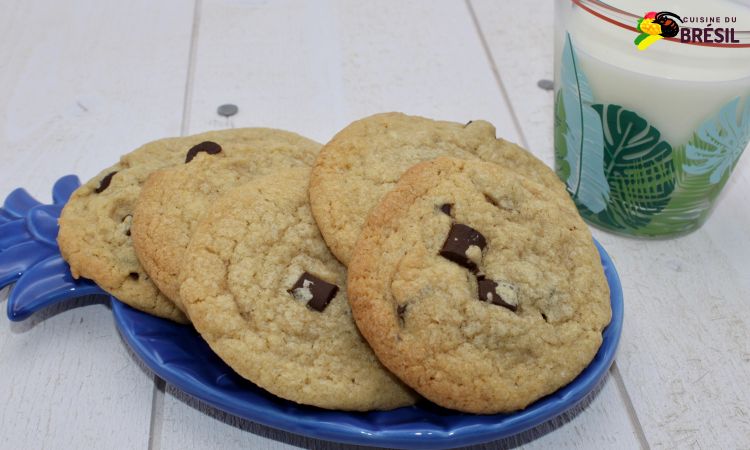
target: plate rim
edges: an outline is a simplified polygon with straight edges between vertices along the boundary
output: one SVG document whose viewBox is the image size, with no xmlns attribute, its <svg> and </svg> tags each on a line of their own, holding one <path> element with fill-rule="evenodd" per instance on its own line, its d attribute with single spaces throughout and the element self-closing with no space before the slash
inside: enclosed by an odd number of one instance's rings
<svg viewBox="0 0 750 450">
<path fill-rule="evenodd" d="M 603 343 L 591 363 L 572 381 L 548 396 L 538 400 L 523 410 L 508 414 L 482 415 L 477 417 L 498 416 L 498 422 L 490 424 L 472 424 L 461 427 L 438 430 L 425 434 L 419 434 L 414 430 L 383 430 L 371 431 L 333 421 L 311 420 L 308 416 L 301 420 L 278 410 L 269 411 L 266 407 L 255 407 L 230 396 L 222 397 L 215 392 L 215 386 L 208 386 L 160 361 L 127 324 L 126 317 L 133 309 L 111 296 L 113 313 L 118 330 L 130 347 L 156 375 L 188 394 L 222 411 L 256 423 L 307 437 L 346 444 L 373 445 L 403 448 L 445 448 L 482 443 L 515 435 L 541 424 L 574 407 L 593 391 L 609 370 L 618 348 L 623 324 L 624 306 L 621 282 L 613 261 L 601 244 L 594 239 L 609 287 L 612 316 L 610 323 L 603 331 Z M 195 386 L 204 386 L 209 389 L 195 389 Z M 566 389 L 563 396 L 556 395 Z"/>
</svg>

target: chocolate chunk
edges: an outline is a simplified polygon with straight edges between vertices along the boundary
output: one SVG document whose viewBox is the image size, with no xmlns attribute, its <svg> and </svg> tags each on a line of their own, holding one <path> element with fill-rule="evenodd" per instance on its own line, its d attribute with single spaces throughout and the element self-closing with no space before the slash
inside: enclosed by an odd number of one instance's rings
<svg viewBox="0 0 750 450">
<path fill-rule="evenodd" d="M 327 282 L 311 274 L 304 272 L 288 292 L 297 300 L 306 301 L 309 308 L 317 311 L 322 312 L 336 295 L 339 289 L 336 285 Z"/>
<path fill-rule="evenodd" d="M 218 144 L 214 142 L 209 141 L 205 141 L 194 146 L 187 152 L 185 163 L 189 163 L 199 152 L 204 152 L 208 154 L 216 154 L 222 151 L 222 147 Z"/>
<path fill-rule="evenodd" d="M 445 258 L 454 262 L 473 271 L 477 271 L 477 263 L 471 259 L 477 260 L 477 258 L 472 258 L 471 253 L 478 253 L 481 259 L 481 252 L 486 246 L 486 240 L 483 235 L 476 230 L 466 225 L 455 223 L 451 228 L 439 254 Z M 476 247 L 473 252 L 471 247 Z"/>
<path fill-rule="evenodd" d="M 440 210 L 445 214 L 451 216 L 451 215 L 453 204 L 452 204 L 447 203 L 440 206 Z"/>
<path fill-rule="evenodd" d="M 139 274 L 136 272 L 132 272 L 128 274 L 130 275 L 129 276 L 132 280 L 137 281 L 139 278 Z"/>
<path fill-rule="evenodd" d="M 100 182 L 100 184 L 98 188 L 96 188 L 94 192 L 98 194 L 102 192 L 108 188 L 114 175 L 118 172 L 116 171 L 112 172 L 111 172 L 104 177 Z"/>
<path fill-rule="evenodd" d="M 514 286 L 504 282 L 498 283 L 490 279 L 481 276 L 477 278 L 478 286 L 478 296 L 480 301 L 484 301 L 507 308 L 515 312 L 517 309 L 517 297 Z"/>
</svg>

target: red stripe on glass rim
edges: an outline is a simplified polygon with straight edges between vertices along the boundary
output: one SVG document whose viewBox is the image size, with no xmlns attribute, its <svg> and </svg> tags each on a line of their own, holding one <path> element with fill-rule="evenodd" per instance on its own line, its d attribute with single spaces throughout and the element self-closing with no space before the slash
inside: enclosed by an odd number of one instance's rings
<svg viewBox="0 0 750 450">
<path fill-rule="evenodd" d="M 572 3 L 580 7 L 591 14 L 605 21 L 624 29 L 639 33 L 639 31 L 633 26 L 627 25 L 592 9 L 583 3 L 586 0 L 571 0 Z M 720 43 L 685 42 L 673 37 L 671 38 L 664 38 L 665 40 L 682 44 L 711 47 L 736 48 L 750 48 L 750 43 L 742 44 Z M 594 3 L 601 7 L 618 13 L 636 18 L 640 17 L 633 14 L 616 8 L 599 1 L 592 1 L 589 3 Z M 690 27 L 686 27 L 685 28 L 690 29 Z M 745 33 L 741 31 L 738 33 Z"/>
</svg>

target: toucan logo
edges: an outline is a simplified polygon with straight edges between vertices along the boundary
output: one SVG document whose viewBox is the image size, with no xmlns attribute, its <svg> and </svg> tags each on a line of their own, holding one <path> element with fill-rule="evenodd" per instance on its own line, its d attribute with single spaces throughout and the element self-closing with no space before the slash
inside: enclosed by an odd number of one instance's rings
<svg viewBox="0 0 750 450">
<path fill-rule="evenodd" d="M 678 15 L 667 11 L 661 12 L 649 12 L 642 18 L 638 20 L 637 29 L 641 33 L 636 38 L 634 43 L 640 51 L 644 50 L 660 39 L 678 36 L 680 28 L 677 22 L 683 22 Z"/>
</svg>

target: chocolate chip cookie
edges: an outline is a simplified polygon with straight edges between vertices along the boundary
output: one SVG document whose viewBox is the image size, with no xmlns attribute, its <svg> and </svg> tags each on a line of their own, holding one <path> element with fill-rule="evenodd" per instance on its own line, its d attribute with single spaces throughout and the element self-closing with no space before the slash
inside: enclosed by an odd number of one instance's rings
<svg viewBox="0 0 750 450">
<path fill-rule="evenodd" d="M 192 162 L 159 170 L 149 176 L 140 192 L 133 217 L 132 240 L 139 260 L 159 290 L 185 312 L 179 294 L 179 273 L 193 229 L 202 215 L 221 194 L 258 176 L 291 167 L 311 167 L 321 145 L 294 133 L 278 130 L 258 128 L 243 130 L 243 141 L 223 142 L 222 151 L 213 156 L 197 158 Z"/>
<path fill-rule="evenodd" d="M 131 229 L 134 207 L 142 186 L 149 175 L 159 169 L 180 164 L 188 164 L 195 158 L 209 157 L 221 153 L 223 146 L 251 143 L 243 129 L 235 129 L 205 133 L 191 136 L 162 139 L 147 144 L 121 157 L 118 163 L 104 170 L 75 191 L 61 213 L 58 243 L 62 256 L 69 263 L 74 278 L 83 277 L 92 279 L 103 289 L 134 308 L 179 322 L 187 322 L 187 318 L 171 301 L 161 294 L 139 262 L 132 244 Z"/>
<path fill-rule="evenodd" d="M 307 193 L 309 169 L 297 168 L 258 178 L 221 196 L 203 217 L 193 232 L 182 269 L 180 295 L 194 325 L 215 352 L 239 374 L 275 395 L 297 402 L 331 409 L 354 410 L 389 409 L 413 403 L 416 395 L 384 369 L 356 329 L 346 297 L 346 270 L 329 251 L 320 235 L 310 211 Z"/>
<path fill-rule="evenodd" d="M 492 163 L 441 158 L 411 167 L 369 215 L 349 266 L 348 295 L 357 325 L 383 364 L 419 393 L 442 406 L 472 413 L 494 413 L 518 410 L 572 381 L 591 361 L 602 342 L 602 331 L 611 318 L 608 287 L 591 234 L 569 199 L 532 180 Z"/>
<path fill-rule="evenodd" d="M 438 121 L 396 113 L 383 113 L 354 122 L 338 133 L 321 151 L 315 164 L 311 178 L 310 195 L 312 210 L 323 236 L 336 257 L 347 265 L 355 244 L 368 213 L 383 195 L 389 191 L 408 168 L 417 163 L 443 156 L 465 159 L 478 159 L 497 163 L 542 184 L 564 191 L 564 187 L 554 173 L 543 163 L 527 151 L 512 143 L 496 137 L 494 126 L 484 121 L 473 121 L 466 124 Z"/>
</svg>

